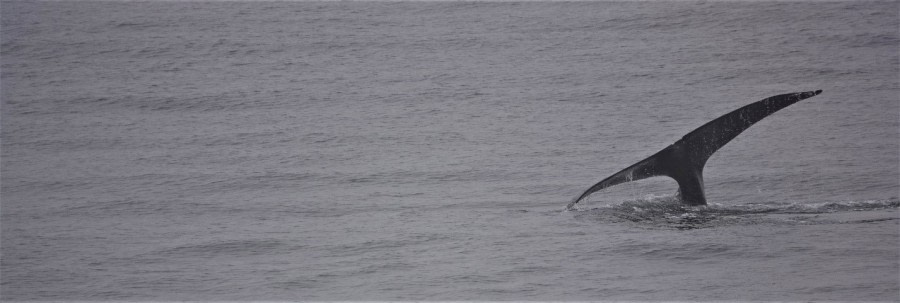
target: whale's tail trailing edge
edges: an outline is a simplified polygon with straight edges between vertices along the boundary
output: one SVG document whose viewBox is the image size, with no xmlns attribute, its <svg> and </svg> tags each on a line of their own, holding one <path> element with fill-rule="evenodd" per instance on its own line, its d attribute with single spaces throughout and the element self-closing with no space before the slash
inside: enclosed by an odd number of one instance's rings
<svg viewBox="0 0 900 303">
<path fill-rule="evenodd" d="M 777 111 L 802 100 L 818 95 L 822 90 L 784 94 L 771 97 L 749 104 L 711 121 L 685 135 L 678 141 L 649 157 L 634 164 L 606 178 L 592 186 L 567 205 L 567 210 L 591 194 L 608 187 L 627 182 L 634 181 L 656 176 L 667 176 L 675 179 L 679 187 L 679 196 L 683 203 L 690 205 L 706 205 L 702 174 L 703 169 L 710 156 L 752 125 Z"/>
</svg>

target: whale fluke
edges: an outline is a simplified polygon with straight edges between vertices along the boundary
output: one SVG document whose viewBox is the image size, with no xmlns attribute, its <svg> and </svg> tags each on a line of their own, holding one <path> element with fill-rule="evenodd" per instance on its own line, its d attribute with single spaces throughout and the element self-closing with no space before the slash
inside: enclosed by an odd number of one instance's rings
<svg viewBox="0 0 900 303">
<path fill-rule="evenodd" d="M 570 210 L 574 205 L 593 193 L 608 187 L 627 182 L 634 181 L 656 176 L 667 176 L 675 179 L 679 186 L 678 195 L 682 203 L 690 205 L 706 205 L 702 173 L 705 165 L 710 156 L 752 125 L 775 112 L 797 102 L 820 94 L 822 90 L 784 94 L 771 97 L 750 104 L 733 111 L 709 122 L 687 134 L 676 142 L 651 156 L 632 165 L 612 175 L 592 186 L 566 206 Z"/>
</svg>

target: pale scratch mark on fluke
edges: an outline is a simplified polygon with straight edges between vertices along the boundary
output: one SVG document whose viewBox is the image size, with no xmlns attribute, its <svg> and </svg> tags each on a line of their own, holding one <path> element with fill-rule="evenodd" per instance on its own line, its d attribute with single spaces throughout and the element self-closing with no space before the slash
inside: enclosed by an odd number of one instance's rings
<svg viewBox="0 0 900 303">
<path fill-rule="evenodd" d="M 627 182 L 634 181 L 656 176 L 667 176 L 675 179 L 679 187 L 678 196 L 683 203 L 689 205 L 706 205 L 702 173 L 705 164 L 711 155 L 755 123 L 781 109 L 800 101 L 820 94 L 822 90 L 777 95 L 755 102 L 740 108 L 709 122 L 689 133 L 676 142 L 651 156 L 628 167 L 606 178 L 591 187 L 566 206 L 570 210 L 574 205 L 593 193 L 608 187 Z"/>
</svg>

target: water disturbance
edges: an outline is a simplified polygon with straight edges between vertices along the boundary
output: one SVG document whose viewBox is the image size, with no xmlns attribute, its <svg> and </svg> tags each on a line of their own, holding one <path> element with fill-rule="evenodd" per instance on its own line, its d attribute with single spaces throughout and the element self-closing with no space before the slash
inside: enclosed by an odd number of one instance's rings
<svg viewBox="0 0 900 303">
<path fill-rule="evenodd" d="M 3 1 L 0 22 L 0 300 L 170 301 L 175 300 L 639 300 L 817 300 L 894 301 L 900 294 L 898 95 L 898 3 L 889 1 L 769 2 L 477 2 Z M 708 206 L 690 207 L 674 202 L 675 182 L 668 178 L 653 178 L 604 189 L 566 212 L 565 205 L 592 184 L 658 151 L 704 123 L 749 103 L 779 94 L 820 89 L 824 93 L 783 109 L 750 128 L 711 157 L 703 170 Z"/>
</svg>

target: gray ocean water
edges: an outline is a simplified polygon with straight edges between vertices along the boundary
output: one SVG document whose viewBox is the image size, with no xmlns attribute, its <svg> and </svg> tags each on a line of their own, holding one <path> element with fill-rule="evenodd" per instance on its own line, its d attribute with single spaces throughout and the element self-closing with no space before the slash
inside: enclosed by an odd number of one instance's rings
<svg viewBox="0 0 900 303">
<path fill-rule="evenodd" d="M 900 298 L 898 95 L 900 40 L 897 2 L 570 2 L 566 3 L 378 2 L 83 2 L 3 1 L 0 5 L 2 20 L 0 131 L 0 299 L 9 300 L 896 300 Z M 784 109 L 750 128 L 714 155 L 704 170 L 709 207 L 682 207 L 674 199 L 675 181 L 663 177 L 625 184 L 595 194 L 570 212 L 564 206 L 593 183 L 659 150 L 704 123 L 741 106 L 773 95 L 817 89 L 825 93 Z"/>
</svg>

